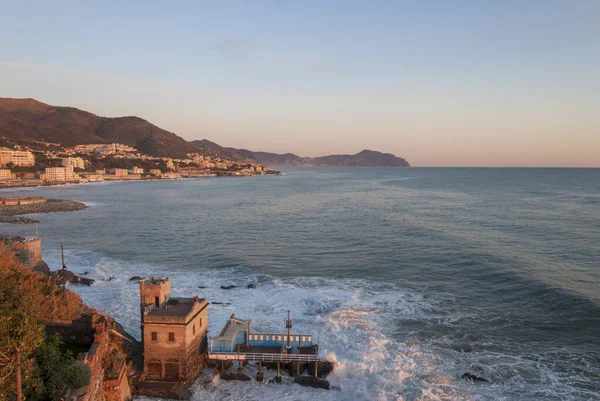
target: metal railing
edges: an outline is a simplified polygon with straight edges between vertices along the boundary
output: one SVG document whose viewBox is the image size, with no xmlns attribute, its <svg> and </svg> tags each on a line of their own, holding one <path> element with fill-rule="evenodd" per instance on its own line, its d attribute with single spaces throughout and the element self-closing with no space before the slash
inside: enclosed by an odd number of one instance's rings
<svg viewBox="0 0 600 401">
<path fill-rule="evenodd" d="M 242 360 L 251 361 L 284 362 L 312 362 L 320 360 L 318 355 L 310 354 L 283 354 L 261 353 L 238 353 L 216 352 L 209 352 L 208 356 L 210 360 Z"/>
</svg>

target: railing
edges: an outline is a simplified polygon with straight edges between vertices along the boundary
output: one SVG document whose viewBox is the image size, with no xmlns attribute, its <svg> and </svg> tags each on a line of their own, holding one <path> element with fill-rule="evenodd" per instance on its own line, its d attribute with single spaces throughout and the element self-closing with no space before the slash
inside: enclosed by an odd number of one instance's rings
<svg viewBox="0 0 600 401">
<path fill-rule="evenodd" d="M 319 360 L 319 356 L 312 354 L 282 354 L 260 353 L 231 353 L 209 352 L 208 356 L 210 360 L 237 360 L 256 361 L 279 362 L 313 362 Z"/>
</svg>

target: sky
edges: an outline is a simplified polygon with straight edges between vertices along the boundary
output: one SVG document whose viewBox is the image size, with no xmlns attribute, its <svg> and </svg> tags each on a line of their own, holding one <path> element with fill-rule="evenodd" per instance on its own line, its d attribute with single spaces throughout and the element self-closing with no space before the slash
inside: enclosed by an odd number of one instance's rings
<svg viewBox="0 0 600 401">
<path fill-rule="evenodd" d="M 188 140 L 205 138 L 226 146 L 273 152 L 291 152 L 304 156 L 359 152 L 364 148 L 392 153 L 405 158 L 414 166 L 565 166 L 600 167 L 600 0 L 469 0 L 355 1 L 351 0 L 237 1 L 14 1 L 0 0 L 0 97 L 33 98 L 52 105 L 74 106 L 106 117 L 137 115 Z"/>
</svg>

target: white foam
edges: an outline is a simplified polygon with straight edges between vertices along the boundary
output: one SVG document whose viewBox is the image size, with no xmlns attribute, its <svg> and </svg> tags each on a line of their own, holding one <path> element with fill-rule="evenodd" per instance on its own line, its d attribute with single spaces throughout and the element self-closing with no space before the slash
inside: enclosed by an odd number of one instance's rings
<svg viewBox="0 0 600 401">
<path fill-rule="evenodd" d="M 282 401 L 305 399 L 334 400 L 483 400 L 499 398 L 510 399 L 516 389 L 524 395 L 546 390 L 549 399 L 554 394 L 563 399 L 578 399 L 570 396 L 571 387 L 565 385 L 565 377 L 555 377 L 555 372 L 546 369 L 542 375 L 545 384 L 533 389 L 529 381 L 517 376 L 508 381 L 481 386 L 472 385 L 459 379 L 465 368 L 481 362 L 482 354 L 454 352 L 443 355 L 430 345 L 408 338 L 404 339 L 392 334 L 401 320 L 427 320 L 438 309 L 435 301 L 423 298 L 420 294 L 392 285 L 359 280 L 336 280 L 321 278 L 275 278 L 240 269 L 199 269 L 195 271 L 166 270 L 162 266 L 142 265 L 106 258 L 94 252 L 68 251 L 69 268 L 79 274 L 88 271 L 87 277 L 97 280 L 92 287 L 69 286 L 79 293 L 87 304 L 115 318 L 133 335 L 139 338 L 139 287 L 136 282 L 128 282 L 131 276 L 171 276 L 173 296 L 202 296 L 213 302 L 230 303 L 210 306 L 209 335 L 216 336 L 232 312 L 242 318 L 253 318 L 256 331 L 283 331 L 288 309 L 292 314 L 295 332 L 312 333 L 325 359 L 337 362 L 337 369 L 327 378 L 336 390 L 328 391 L 302 387 L 294 384 L 291 378 L 286 377 L 281 385 L 266 383 L 275 373 L 266 370 L 265 382 L 220 382 L 206 386 L 201 379 L 194 386 L 194 400 L 267 400 L 276 399 Z M 515 370 L 539 370 L 535 361 L 518 358 L 506 362 L 501 360 L 510 356 L 497 354 L 488 356 L 490 361 L 486 377 L 499 377 L 495 366 L 515 366 Z M 51 251 L 46 257 L 57 266 L 61 255 Z M 221 285 L 237 285 L 233 290 L 221 290 Z M 249 283 L 255 284 L 257 288 L 246 288 Z M 110 277 L 116 277 L 114 281 L 103 281 Z M 247 373 L 253 375 L 252 366 Z"/>
</svg>

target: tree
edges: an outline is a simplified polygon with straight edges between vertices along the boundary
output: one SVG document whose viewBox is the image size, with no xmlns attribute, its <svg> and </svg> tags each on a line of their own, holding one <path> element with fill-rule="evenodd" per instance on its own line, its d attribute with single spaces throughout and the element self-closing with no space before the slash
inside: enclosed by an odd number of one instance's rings
<svg viewBox="0 0 600 401">
<path fill-rule="evenodd" d="M 22 401 L 22 378 L 21 359 L 26 358 L 38 347 L 44 342 L 44 327 L 32 318 L 18 312 L 8 313 L 0 314 L 0 383 L 7 383 L 9 378 L 14 375 L 15 380 L 14 387 L 17 401 Z M 0 395 L 4 394 L 8 399 L 9 389 L 0 387 Z"/>
</svg>

